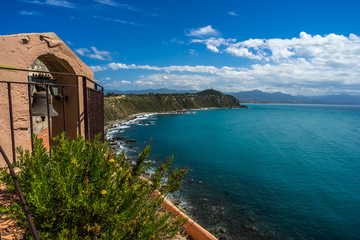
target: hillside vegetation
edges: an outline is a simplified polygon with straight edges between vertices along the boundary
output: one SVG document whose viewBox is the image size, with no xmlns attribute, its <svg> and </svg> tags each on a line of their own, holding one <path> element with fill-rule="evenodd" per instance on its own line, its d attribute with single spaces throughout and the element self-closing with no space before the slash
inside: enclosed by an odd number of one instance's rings
<svg viewBox="0 0 360 240">
<path fill-rule="evenodd" d="M 139 94 L 121 95 L 105 97 L 104 102 L 104 109 L 105 125 L 112 121 L 128 118 L 131 115 L 139 113 L 154 112 L 164 112 L 181 111 L 189 109 L 210 108 L 235 108 L 246 107 L 239 104 L 241 103 L 233 96 L 223 94 L 217 90 L 209 89 L 198 93 L 172 94 Z"/>
</svg>

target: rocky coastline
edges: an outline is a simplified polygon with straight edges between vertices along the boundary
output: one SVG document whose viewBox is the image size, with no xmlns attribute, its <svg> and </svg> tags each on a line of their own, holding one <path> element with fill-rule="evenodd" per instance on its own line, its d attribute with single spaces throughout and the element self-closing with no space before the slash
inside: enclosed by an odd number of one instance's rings
<svg viewBox="0 0 360 240">
<path fill-rule="evenodd" d="M 167 115 L 173 115 L 190 113 L 190 111 L 188 110 L 176 110 L 178 111 L 159 112 L 144 112 L 133 114 L 130 115 L 124 118 L 120 118 L 116 120 L 109 121 L 104 127 L 105 135 L 107 131 L 114 128 L 119 125 L 131 124 L 132 122 L 137 121 L 140 117 L 140 119 L 144 117 L 145 116 Z"/>
<path fill-rule="evenodd" d="M 126 117 L 122 118 L 117 118 L 119 119 L 109 121 L 104 127 L 105 134 L 109 129 L 115 128 L 118 125 L 132 123 L 130 122 L 136 121 L 136 120 L 145 116 L 167 115 L 171 115 L 186 114 L 192 113 L 194 111 L 204 110 L 223 109 L 228 109 L 245 108 L 249 108 L 249 107 L 245 105 L 241 105 L 238 107 L 227 108 L 213 107 L 203 108 L 187 109 L 171 111 L 159 112 L 143 112 L 132 114 Z"/>
<path fill-rule="evenodd" d="M 215 109 L 225 109 L 223 108 L 203 108 L 199 109 L 191 109 L 178 111 L 162 112 L 141 113 L 133 114 L 124 119 L 119 119 L 116 121 L 110 122 L 106 127 L 106 138 L 109 142 L 110 146 L 119 152 L 123 150 L 132 152 L 133 153 L 140 150 L 138 146 L 137 139 L 127 138 L 121 134 L 124 128 L 128 128 L 132 125 L 150 126 L 155 123 L 153 117 L 160 115 L 167 115 L 190 114 L 195 112 L 193 111 L 203 111 Z M 169 200 L 193 219 L 196 221 L 200 220 L 195 216 L 198 208 L 189 203 L 185 199 L 180 193 L 174 195 L 168 196 Z M 225 210 L 225 206 L 217 206 L 212 204 L 208 201 L 207 196 L 204 196 L 199 200 L 208 207 L 210 215 L 214 217 L 216 214 L 220 217 L 224 215 Z M 224 240 L 229 239 L 227 230 L 224 226 L 214 225 L 207 229 L 218 238 Z M 242 227 L 244 232 L 246 232 L 250 235 L 259 235 L 258 229 L 254 225 L 255 219 L 251 217 L 248 220 L 248 224 L 244 224 Z M 183 186 L 185 188 L 190 188 L 194 184 L 204 185 L 203 181 L 199 181 L 192 179 L 185 179 Z M 154 165 L 160 162 L 154 161 Z M 149 177 L 151 173 L 147 173 L 147 177 Z M 241 108 L 248 108 L 246 105 Z M 131 153 L 128 154 L 131 160 Z M 188 171 L 192 171 L 191 167 Z"/>
</svg>

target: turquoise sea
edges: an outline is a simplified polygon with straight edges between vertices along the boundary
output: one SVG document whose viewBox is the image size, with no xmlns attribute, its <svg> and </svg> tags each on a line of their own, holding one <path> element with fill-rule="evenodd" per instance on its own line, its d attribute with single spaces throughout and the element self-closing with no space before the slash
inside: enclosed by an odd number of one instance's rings
<svg viewBox="0 0 360 240">
<path fill-rule="evenodd" d="M 360 106 L 298 105 L 262 105 L 252 104 L 249 109 L 224 109 L 195 111 L 191 114 L 151 116 L 141 122 L 151 121 L 151 125 L 132 124 L 113 130 L 113 134 L 122 136 L 126 139 L 137 139 L 136 143 L 126 145 L 129 155 L 139 152 L 151 138 L 152 153 L 150 158 L 156 162 L 160 161 L 173 154 L 175 155 L 174 165 L 178 167 L 188 166 L 191 170 L 188 174 L 178 196 L 180 203 L 193 218 L 206 228 L 224 239 L 360 239 Z"/>
</svg>

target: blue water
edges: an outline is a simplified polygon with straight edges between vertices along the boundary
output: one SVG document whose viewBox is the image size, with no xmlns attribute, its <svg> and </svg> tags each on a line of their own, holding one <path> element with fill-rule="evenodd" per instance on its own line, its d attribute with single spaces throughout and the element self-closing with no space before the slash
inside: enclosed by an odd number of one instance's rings
<svg viewBox="0 0 360 240">
<path fill-rule="evenodd" d="M 197 111 L 192 114 L 157 116 L 151 125 L 146 126 L 134 125 L 119 135 L 138 140 L 135 147 L 142 148 L 152 137 L 152 146 L 151 160 L 163 160 L 173 153 L 175 157 L 174 164 L 178 167 L 188 166 L 191 170 L 187 175 L 180 193 L 183 200 L 190 206 L 187 210 L 199 223 L 211 231 L 217 227 L 223 228 L 226 232 L 219 235 L 225 236 L 229 239 L 360 239 L 360 106 L 292 105 L 249 105 L 251 109 L 232 109 Z"/>
</svg>

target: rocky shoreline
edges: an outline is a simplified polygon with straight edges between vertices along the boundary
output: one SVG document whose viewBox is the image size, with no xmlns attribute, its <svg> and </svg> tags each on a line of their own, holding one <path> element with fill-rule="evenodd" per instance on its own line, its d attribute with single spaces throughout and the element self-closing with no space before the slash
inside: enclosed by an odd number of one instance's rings
<svg viewBox="0 0 360 240">
<path fill-rule="evenodd" d="M 189 114 L 195 111 L 204 110 L 219 109 L 217 108 L 205 108 L 201 109 L 192 109 L 181 111 L 164 112 L 148 113 L 142 113 L 134 114 L 125 119 L 121 119 L 107 126 L 106 132 L 107 134 L 107 138 L 111 146 L 118 151 L 126 149 L 127 150 L 133 151 L 138 148 L 137 143 L 137 139 L 127 138 L 121 135 L 122 128 L 126 128 L 130 127 L 129 125 L 135 124 L 137 125 L 148 126 L 153 124 L 153 120 L 151 118 L 158 115 L 166 115 Z M 185 212 L 193 219 L 197 222 L 197 218 L 193 214 L 197 212 L 197 207 L 190 204 L 179 194 L 169 196 L 171 201 L 177 206 Z M 227 229 L 223 226 L 215 225 L 207 229 L 219 239 L 225 240 L 229 239 Z M 208 206 L 209 213 L 213 215 L 224 216 L 225 208 L 221 206 L 216 206 L 209 203 L 206 196 L 199 200 L 204 204 Z M 247 232 L 251 234 L 257 235 L 258 229 L 254 226 L 255 218 L 249 219 L 249 224 L 242 226 L 244 232 Z M 198 184 L 203 185 L 203 182 L 192 179 L 186 179 L 183 184 L 185 188 L 190 188 L 194 184 Z M 119 129 L 116 131 L 112 132 L 112 129 Z M 154 161 L 155 164 L 159 162 Z"/>
<path fill-rule="evenodd" d="M 236 109 L 234 108 L 224 108 L 210 107 L 208 108 L 188 109 L 171 111 L 161 112 L 142 112 L 134 114 L 132 114 L 122 119 L 112 120 L 114 121 L 109 121 L 107 125 L 105 125 L 104 129 L 105 133 L 110 129 L 114 128 L 118 125 L 130 123 L 132 121 L 137 120 L 140 116 L 140 118 L 146 116 L 166 115 L 188 114 L 194 111 L 204 110 L 223 109 Z M 236 108 L 249 108 L 248 106 L 244 105 L 240 105 L 240 106 Z"/>
<path fill-rule="evenodd" d="M 161 112 L 143 112 L 130 115 L 127 117 L 122 119 L 118 119 L 113 121 L 110 121 L 104 128 L 105 133 L 109 130 L 115 128 L 116 128 L 116 126 L 124 124 L 129 124 L 133 121 L 135 121 L 145 116 L 167 115 L 173 115 L 189 113 L 191 112 L 188 110 L 181 110 L 183 111 L 179 111 Z"/>
<path fill-rule="evenodd" d="M 195 109 L 180 111 L 176 111 L 156 113 L 142 113 L 134 114 L 125 119 L 121 119 L 115 122 L 108 125 L 105 132 L 106 134 L 106 138 L 109 142 L 109 145 L 115 150 L 120 151 L 126 149 L 131 150 L 135 148 L 133 145 L 137 143 L 137 139 L 133 139 L 131 138 L 127 139 L 123 136 L 116 135 L 111 130 L 115 129 L 119 129 L 119 133 L 121 130 L 121 128 L 132 124 L 147 126 L 153 124 L 149 120 L 152 116 L 163 115 L 168 115 L 189 114 L 196 110 L 210 110 L 210 108 L 205 109 Z M 172 203 L 193 219 L 197 219 L 191 213 L 195 207 L 187 203 L 179 193 L 175 194 L 172 194 L 167 197 Z M 222 227 L 218 226 L 214 226 L 208 230 L 218 238 L 224 240 L 228 239 L 226 236 L 226 229 Z M 189 179 L 185 180 L 187 186 L 189 182 L 194 182 L 194 179 Z M 150 178 L 150 173 L 148 173 L 143 177 Z M 202 181 L 195 181 L 199 184 L 203 184 Z M 158 160 L 153 163 L 157 164 Z M 130 153 L 129 157 L 131 158 Z"/>
</svg>

